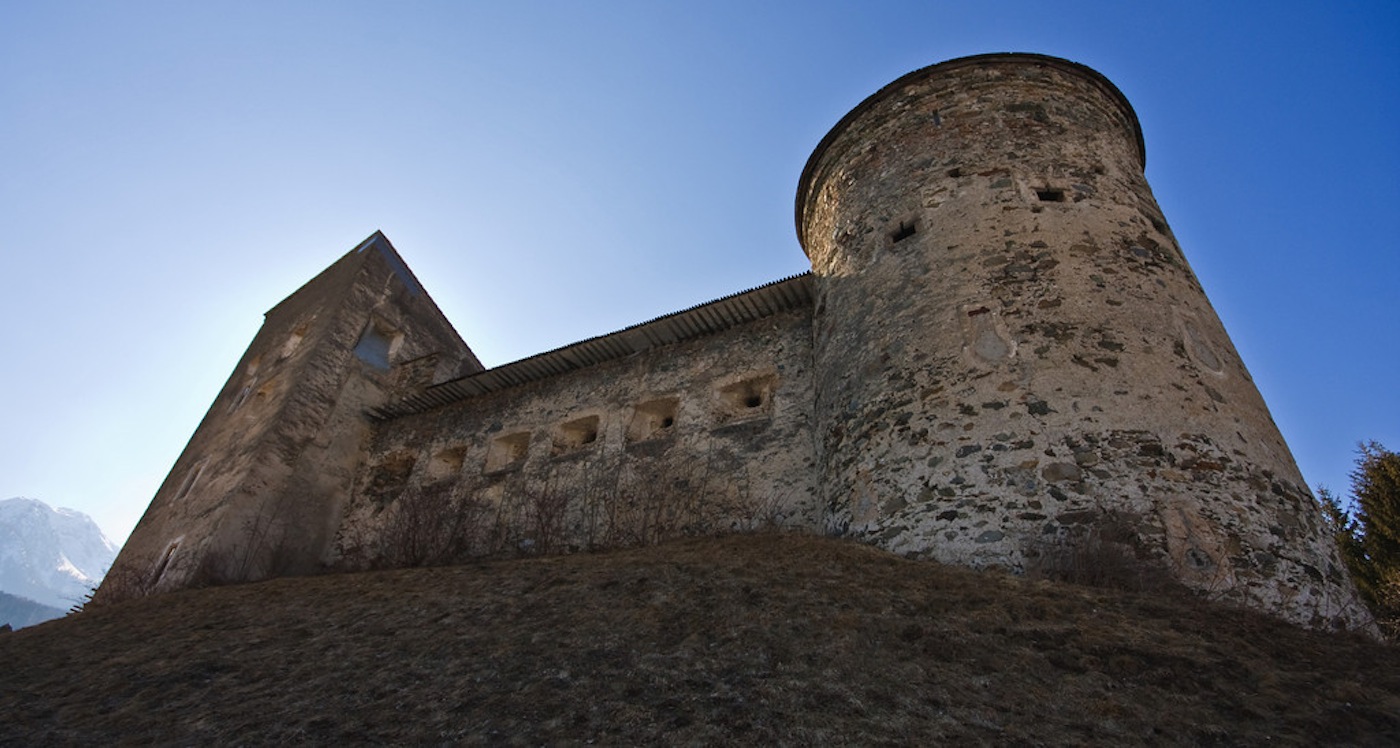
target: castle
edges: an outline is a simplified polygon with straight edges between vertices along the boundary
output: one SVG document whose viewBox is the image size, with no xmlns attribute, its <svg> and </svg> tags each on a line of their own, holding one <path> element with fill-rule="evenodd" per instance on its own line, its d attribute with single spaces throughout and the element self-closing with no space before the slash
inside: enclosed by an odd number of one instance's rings
<svg viewBox="0 0 1400 748">
<path fill-rule="evenodd" d="M 401 566 L 484 554 L 564 552 L 653 542 L 682 535 L 764 528 L 797 528 L 855 537 L 907 556 L 1022 570 L 1075 558 L 1129 558 L 1209 595 L 1238 601 L 1308 625 L 1364 626 L 1366 619 L 1305 483 L 1253 383 L 1168 228 L 1144 177 L 1145 149 L 1137 117 L 1117 87 L 1086 66 L 1037 54 L 994 54 L 952 60 L 904 75 L 858 105 L 820 142 L 799 179 L 796 227 L 812 271 L 497 368 L 484 369 L 383 235 L 373 235 L 273 309 L 131 536 L 99 598 L 198 584 L 202 578 L 251 579 L 337 567 Z"/>
</svg>

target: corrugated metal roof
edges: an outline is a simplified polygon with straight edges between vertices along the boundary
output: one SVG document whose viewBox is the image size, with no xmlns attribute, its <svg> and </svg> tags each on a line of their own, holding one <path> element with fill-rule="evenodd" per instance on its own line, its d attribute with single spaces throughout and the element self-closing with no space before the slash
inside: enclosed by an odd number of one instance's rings
<svg viewBox="0 0 1400 748">
<path fill-rule="evenodd" d="M 813 300 L 812 273 L 803 273 L 638 324 L 613 333 L 589 339 L 514 362 L 435 385 L 382 408 L 371 409 L 370 416 L 380 420 L 421 412 L 492 392 L 544 379 L 660 347 L 718 332 L 810 304 Z"/>
</svg>

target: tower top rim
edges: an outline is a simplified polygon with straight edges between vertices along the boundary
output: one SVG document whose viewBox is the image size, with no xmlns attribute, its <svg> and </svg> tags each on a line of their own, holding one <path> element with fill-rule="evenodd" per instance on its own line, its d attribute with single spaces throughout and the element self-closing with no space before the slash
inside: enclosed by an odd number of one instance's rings
<svg viewBox="0 0 1400 748">
<path fill-rule="evenodd" d="M 1136 141 L 1140 164 L 1145 170 L 1146 160 L 1145 143 L 1139 119 L 1127 98 L 1107 77 L 1086 65 L 1057 57 L 1034 53 L 988 53 L 955 58 L 914 70 L 894 80 L 863 100 L 843 116 L 820 141 L 805 164 L 798 182 L 795 207 L 795 220 L 799 243 L 806 252 L 806 245 L 803 219 L 813 176 L 828 149 L 853 122 L 895 92 L 917 81 L 964 67 L 994 64 L 1034 64 L 1052 67 L 1086 78 L 1098 84 L 1121 109 L 1131 124 Z"/>
</svg>

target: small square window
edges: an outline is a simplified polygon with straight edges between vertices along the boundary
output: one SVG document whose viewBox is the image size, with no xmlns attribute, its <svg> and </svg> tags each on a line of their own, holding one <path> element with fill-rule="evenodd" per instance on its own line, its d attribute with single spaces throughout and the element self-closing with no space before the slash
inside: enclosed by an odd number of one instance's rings
<svg viewBox="0 0 1400 748">
<path fill-rule="evenodd" d="M 916 221 L 911 220 L 900 221 L 894 231 L 889 234 L 891 243 L 898 243 L 914 235 L 917 231 Z"/>
</svg>

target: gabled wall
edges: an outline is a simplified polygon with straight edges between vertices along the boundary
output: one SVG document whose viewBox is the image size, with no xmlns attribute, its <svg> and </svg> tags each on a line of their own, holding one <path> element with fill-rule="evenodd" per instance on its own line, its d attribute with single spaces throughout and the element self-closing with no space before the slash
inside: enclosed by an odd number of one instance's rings
<svg viewBox="0 0 1400 748">
<path fill-rule="evenodd" d="M 340 513 L 371 433 L 366 411 L 426 385 L 431 377 L 447 378 L 482 368 L 382 235 L 375 234 L 267 313 L 261 329 L 213 404 L 117 559 L 99 594 L 104 600 L 181 586 L 197 580 L 236 581 L 318 569 L 339 524 Z M 387 343 L 366 353 L 361 342 Z"/>
</svg>

